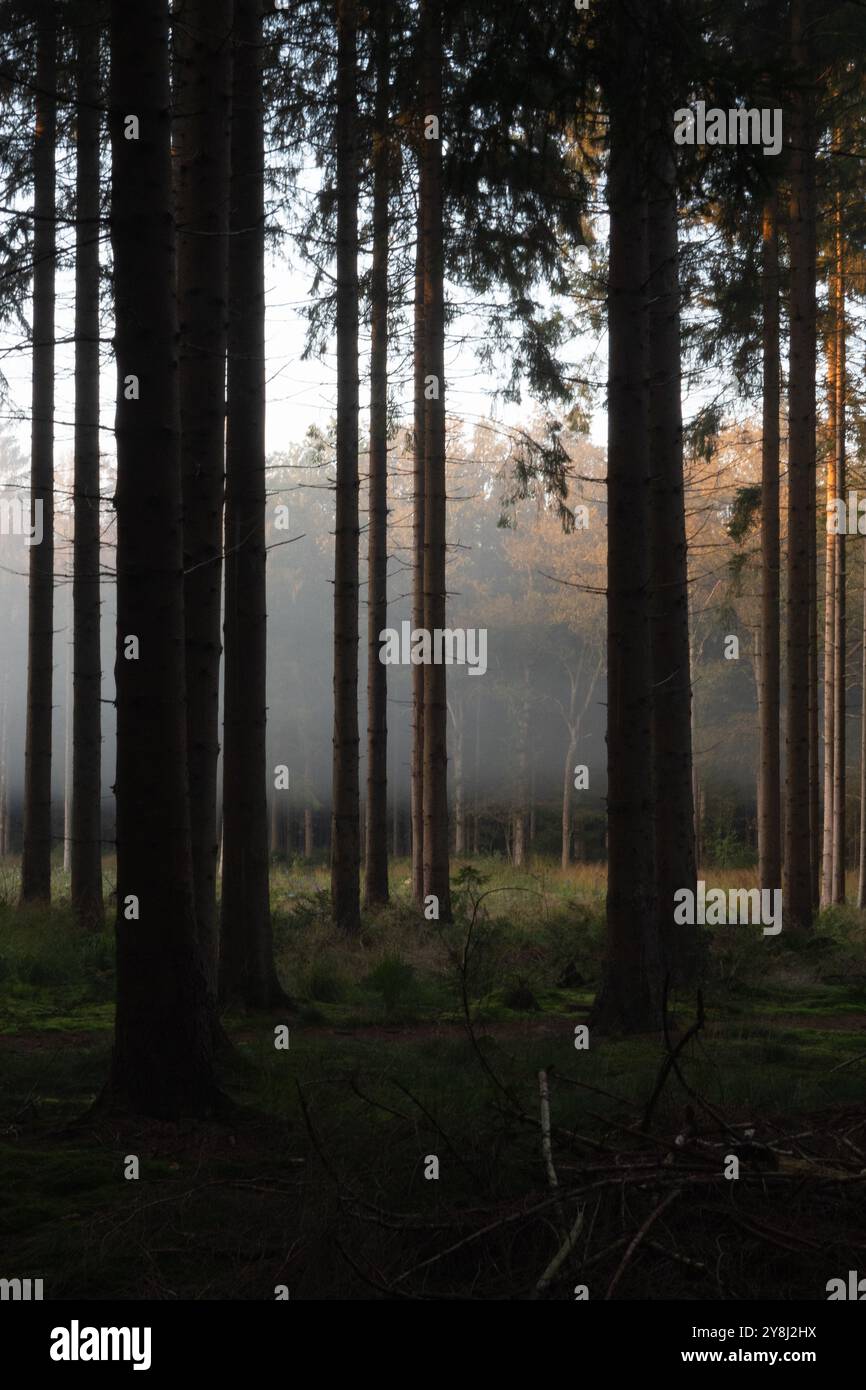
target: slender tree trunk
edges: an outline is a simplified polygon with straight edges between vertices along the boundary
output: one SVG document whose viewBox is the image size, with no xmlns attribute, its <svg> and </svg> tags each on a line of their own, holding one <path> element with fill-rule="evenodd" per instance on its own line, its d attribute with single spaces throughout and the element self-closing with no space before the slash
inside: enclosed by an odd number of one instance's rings
<svg viewBox="0 0 866 1390">
<path fill-rule="evenodd" d="M 691 984 L 699 970 L 699 934 L 692 928 L 678 926 L 672 921 L 677 890 L 696 891 L 696 876 L 692 787 L 691 708 L 687 549 L 685 523 L 681 384 L 679 260 L 677 221 L 677 182 L 670 105 L 659 104 L 661 95 L 654 82 L 649 95 L 654 107 L 650 124 L 648 221 L 649 265 L 649 347 L 650 357 L 649 424 L 651 553 L 652 737 L 656 894 L 666 969 L 675 984 Z M 658 77 L 668 76 L 666 63 Z"/>
<path fill-rule="evenodd" d="M 358 672 L 359 527 L 358 506 L 358 234 L 357 13 L 355 0 L 337 0 L 337 387 L 338 391 L 336 457 L 337 462 L 334 609 L 334 731 L 331 892 L 334 923 L 346 933 L 360 930 L 360 874 Z"/>
<path fill-rule="evenodd" d="M 660 1026 L 662 971 L 652 838 L 647 832 L 653 817 L 651 744 L 652 688 L 649 595 L 650 488 L 648 446 L 647 222 L 641 133 L 645 123 L 642 25 L 622 0 L 613 0 L 612 22 L 617 41 L 615 67 L 611 78 L 608 189 L 610 236 L 608 303 L 609 358 L 608 381 L 608 582 L 607 586 L 608 822 L 607 951 L 602 982 L 593 1013 L 595 1024 L 605 1031 L 645 1031 Z"/>
<path fill-rule="evenodd" d="M 0 717 L 0 858 L 5 858 L 9 852 L 8 783 L 7 707 L 8 693 L 8 676 L 4 678 L 2 713 Z"/>
<path fill-rule="evenodd" d="M 472 852 L 473 856 L 478 856 L 480 841 L 480 822 L 479 811 L 480 789 L 480 753 L 481 741 L 480 737 L 481 719 L 481 695 L 480 690 L 476 696 L 474 740 L 474 758 L 473 777 Z"/>
<path fill-rule="evenodd" d="M 419 200 L 416 241 L 414 328 L 413 507 L 413 571 L 412 624 L 415 631 L 422 629 L 424 624 L 425 436 L 424 246 L 421 205 Z M 423 856 L 424 834 L 423 792 L 424 774 L 424 668 L 419 664 L 411 667 L 412 693 L 412 731 L 410 803 L 413 901 L 420 906 L 423 900 Z"/>
<path fill-rule="evenodd" d="M 446 462 L 444 340 L 445 334 L 441 124 L 442 120 L 443 45 L 441 0 L 421 0 L 421 14 L 423 114 L 427 128 L 423 139 L 420 201 L 423 227 L 424 277 L 425 376 L 427 380 L 425 432 L 424 627 L 429 635 L 446 627 Z M 431 661 L 424 666 L 424 769 L 423 773 L 424 839 L 424 896 L 437 898 L 439 922 L 451 921 L 447 777 L 447 689 L 445 665 Z M 434 134 L 430 128 L 431 117 L 438 123 Z"/>
<path fill-rule="evenodd" d="M 28 655 L 24 790 L 24 830 L 21 875 L 22 901 L 50 901 L 51 891 L 52 811 L 51 800 L 53 641 L 54 494 L 53 489 L 56 238 L 55 211 L 55 183 L 57 56 L 57 15 L 52 0 L 38 0 L 36 47 L 35 122 L 33 147 L 34 193 L 33 258 L 31 469 L 31 501 L 34 526 L 38 526 L 40 508 L 42 540 L 29 549 Z"/>
<path fill-rule="evenodd" d="M 64 700 L 64 793 L 63 868 L 64 876 L 71 873 L 71 855 L 72 833 L 71 819 L 72 809 L 72 741 L 72 657 L 71 622 L 67 622 L 65 645 Z M 71 619 L 71 599 L 67 592 L 66 609 Z"/>
<path fill-rule="evenodd" d="M 380 634 L 387 625 L 387 504 L 388 426 L 387 413 L 388 351 L 389 123 L 390 55 L 388 17 L 384 3 L 379 4 L 376 14 L 375 49 L 376 85 L 373 140 L 373 239 L 370 294 L 371 310 L 369 530 L 368 534 L 367 815 L 365 848 L 365 904 L 371 908 L 388 902 L 387 803 L 387 668 L 380 659 Z"/>
<path fill-rule="evenodd" d="M 306 861 L 311 861 L 313 857 L 314 847 L 314 826 L 313 811 L 309 806 L 304 809 L 304 856 Z"/>
<path fill-rule="evenodd" d="M 223 797 L 224 834 L 219 991 L 221 999 L 260 1009 L 285 1000 L 274 966 L 269 894 L 266 719 L 266 570 L 264 204 L 264 152 L 262 90 L 263 35 L 261 0 L 235 0 L 232 98 L 225 525 L 224 710 Z"/>
<path fill-rule="evenodd" d="M 759 761 L 758 806 L 759 878 L 762 889 L 773 890 L 781 888 L 780 655 L 780 556 L 779 489 L 780 448 L 779 421 L 780 397 L 778 196 L 775 190 L 765 201 L 762 223 L 762 335 L 763 410 L 762 427 L 761 592 L 759 692 Z"/>
<path fill-rule="evenodd" d="M 569 868 L 571 860 L 572 818 L 572 797 L 575 760 L 578 744 L 578 726 L 574 724 L 569 727 L 570 736 L 563 769 L 561 825 L 561 867 L 564 872 Z"/>
<path fill-rule="evenodd" d="M 102 884 L 101 731 L 99 373 L 100 182 L 100 13 L 95 4 L 78 30 L 76 65 L 77 100 L 76 179 L 74 499 L 72 785 L 71 836 L 71 901 L 78 922 L 85 928 L 101 930 L 104 919 Z"/>
<path fill-rule="evenodd" d="M 518 867 L 525 867 L 527 848 L 526 840 L 528 792 L 528 734 L 529 712 L 529 675 L 528 668 L 524 666 L 524 679 L 516 731 L 517 753 L 517 767 L 515 804 L 512 818 L 513 826 L 514 863 Z"/>
<path fill-rule="evenodd" d="M 809 478 L 809 508 L 810 522 L 809 545 L 809 684 L 808 691 L 809 713 L 809 803 L 812 916 L 819 910 L 821 866 L 821 811 L 818 627 L 817 535 L 816 530 L 817 506 L 817 473 L 814 465 Z M 812 424 L 810 435 L 814 443 L 817 417 L 813 402 Z"/>
<path fill-rule="evenodd" d="M 217 992 L 218 926 L 216 894 L 217 826 L 217 767 L 219 755 L 219 701 L 225 421 L 225 367 L 227 332 L 232 0 L 175 0 L 174 46 L 176 78 L 176 110 L 173 131 L 173 161 L 178 238 L 178 301 L 180 344 L 181 453 L 183 486 L 186 641 L 187 721 L 192 845 L 197 926 L 211 995 Z"/>
<path fill-rule="evenodd" d="M 528 837 L 528 848 L 531 856 L 533 852 L 533 847 L 537 832 L 536 770 L 536 763 L 534 755 L 531 762 L 529 796 Z"/>
<path fill-rule="evenodd" d="M 453 717 L 455 741 L 454 775 L 455 833 L 455 856 L 463 856 L 466 851 L 466 810 L 464 764 L 464 701 L 462 697 L 453 705 Z"/>
<path fill-rule="evenodd" d="M 862 582 L 863 604 L 861 630 L 861 707 L 860 730 L 860 774 L 859 783 L 860 803 L 857 907 L 862 910 L 866 905 L 866 541 L 862 549 L 862 566 L 863 578 Z"/>
<path fill-rule="evenodd" d="M 820 907 L 825 907 L 832 901 L 833 885 L 833 802 L 835 695 L 835 608 L 836 594 L 835 573 L 837 549 L 828 524 L 826 532 L 824 601 L 823 730 L 823 821 Z M 831 277 L 830 297 L 831 305 L 831 326 L 826 345 L 828 368 L 827 398 L 829 421 L 829 444 L 826 467 L 826 513 L 828 520 L 833 516 L 835 500 L 840 496 L 836 467 L 837 339 L 833 317 L 835 305 L 835 280 Z"/>
<path fill-rule="evenodd" d="M 115 1103 L 165 1120 L 205 1112 L 215 1100 L 207 990 L 195 926 L 186 756 L 180 432 L 174 238 L 171 193 L 168 0 L 139 0 L 135 6 L 112 0 L 110 121 L 113 165 L 111 215 L 115 305 L 117 491 L 117 655 L 115 669 L 117 701 L 117 1005 L 111 1087 Z M 126 139 L 130 127 L 125 113 L 136 113 L 139 139 Z"/>
<path fill-rule="evenodd" d="M 814 417 L 815 371 L 815 249 L 813 124 L 811 117 L 811 94 L 801 85 L 792 94 L 790 129 L 790 349 L 789 372 L 788 535 L 786 650 L 787 661 L 784 903 L 788 930 L 798 934 L 809 930 L 812 919 L 811 775 L 810 724 L 811 534 L 813 527 L 811 488 L 815 464 Z M 807 45 L 803 35 L 805 0 L 792 0 L 792 59 L 801 76 L 805 76 Z"/>
<path fill-rule="evenodd" d="M 835 550 L 834 581 L 834 640 L 833 645 L 835 710 L 833 737 L 831 899 L 833 903 L 845 904 L 845 858 L 846 836 L 845 813 L 846 775 L 846 562 L 845 535 L 841 529 L 838 535 L 827 537 L 827 545 Z M 835 212 L 835 260 L 833 294 L 833 334 L 835 342 L 834 407 L 834 437 L 831 443 L 831 451 L 835 457 L 836 486 L 840 497 L 846 496 L 846 406 L 847 396 L 846 363 L 845 280 L 842 195 L 837 189 Z"/>
</svg>

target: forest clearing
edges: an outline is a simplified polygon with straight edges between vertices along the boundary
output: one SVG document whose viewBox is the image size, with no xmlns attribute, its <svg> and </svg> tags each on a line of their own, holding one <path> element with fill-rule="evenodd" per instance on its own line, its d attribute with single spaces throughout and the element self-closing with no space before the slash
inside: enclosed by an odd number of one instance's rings
<svg viewBox="0 0 866 1390">
<path fill-rule="evenodd" d="M 830 909 L 808 946 L 774 943 L 769 963 L 757 929 L 740 925 L 713 932 L 704 1026 L 678 1056 L 684 1082 L 669 1074 L 645 1132 L 641 1127 L 665 1060 L 695 1022 L 695 1002 L 684 997 L 671 1006 L 669 1047 L 655 1036 L 613 1039 L 579 1052 L 574 1034 L 588 1018 L 604 955 L 604 866 L 534 862 L 525 870 L 483 858 L 463 871 L 466 900 L 448 931 L 414 926 L 407 860 L 391 866 L 404 891 L 347 946 L 328 920 L 325 867 L 273 865 L 272 880 L 276 965 L 295 1007 L 266 1016 L 225 1015 L 222 1022 L 235 1053 L 224 1061 L 225 1095 L 241 1109 L 205 1123 L 110 1122 L 90 1112 L 107 1066 L 113 1018 L 111 936 L 76 938 L 62 921 L 9 924 L 9 903 L 3 908 L 0 1050 L 5 1077 L 2 1135 L 3 1230 L 16 1267 L 41 1269 L 59 1297 L 262 1299 L 283 1283 L 299 1298 L 461 1297 L 497 1298 L 534 1295 L 557 1243 L 538 1216 L 551 1202 L 540 1138 L 538 1073 L 548 1073 L 560 1184 L 588 1188 L 593 1222 L 575 1245 L 590 1272 L 587 1297 L 603 1297 L 617 1272 L 632 1229 L 678 1186 L 705 1183 L 697 1213 L 688 1196 L 670 1208 L 613 1286 L 621 1298 L 817 1299 L 816 1250 L 841 1270 L 856 1267 L 866 1228 L 854 1187 L 866 1147 L 862 1068 L 866 1063 L 866 985 L 859 914 Z M 462 952 L 474 902 L 485 892 L 490 905 L 464 973 Z M 707 1160 L 723 1148 L 743 1158 L 738 1193 Z M 142 1164 L 133 1198 L 117 1186 L 116 1173 L 131 1150 Z M 439 1157 L 438 1182 L 425 1181 L 425 1154 Z M 630 1196 L 619 1188 L 638 1168 L 644 1184 Z M 444 1252 L 489 1225 L 467 1251 Z M 275 1047 L 275 1031 L 287 1024 L 287 1047 Z"/>
</svg>

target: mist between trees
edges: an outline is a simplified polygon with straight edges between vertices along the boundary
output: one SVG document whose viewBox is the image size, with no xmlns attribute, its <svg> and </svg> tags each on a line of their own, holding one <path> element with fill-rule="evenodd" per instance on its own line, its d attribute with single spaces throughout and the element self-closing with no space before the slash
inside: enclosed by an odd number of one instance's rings
<svg viewBox="0 0 866 1390">
<path fill-rule="evenodd" d="M 762 891 L 784 891 L 785 932 L 808 935 L 820 906 L 845 902 L 847 868 L 866 863 L 860 825 L 863 587 L 856 536 L 828 535 L 819 511 L 858 478 L 863 433 L 859 349 L 862 287 L 860 6 L 757 3 L 543 4 L 261 5 L 257 0 L 17 5 L 2 5 L 5 331 L 8 357 L 28 364 L 29 407 L 8 382 L 3 495 L 41 508 L 40 543 L 1 527 L 4 667 L 2 845 L 19 871 L 21 904 L 48 904 L 61 844 L 77 923 L 93 929 L 133 894 L 141 921 L 117 918 L 118 1014 L 108 1102 L 169 1116 L 213 1104 L 219 1009 L 290 1007 L 274 958 L 271 855 L 329 864 L 328 919 L 348 942 L 392 899 L 394 858 L 419 922 L 425 902 L 450 926 L 454 868 L 469 855 L 607 864 L 605 958 L 592 1019 L 605 1032 L 658 1030 L 668 981 L 692 989 L 706 966 L 699 937 L 674 930 L 674 892 L 692 889 L 704 864 L 756 873 Z M 381 661 L 382 632 L 485 632 L 485 667 Z M 317 384 L 318 417 L 266 451 L 268 410 L 286 420 L 292 367 Z M 487 413 L 461 408 L 463 379 L 492 388 Z M 69 419 L 58 411 L 58 360 L 75 376 Z M 676 122 L 695 107 L 704 138 L 683 142 Z M 273 327 L 289 306 L 293 332 L 275 353 Z"/>
</svg>

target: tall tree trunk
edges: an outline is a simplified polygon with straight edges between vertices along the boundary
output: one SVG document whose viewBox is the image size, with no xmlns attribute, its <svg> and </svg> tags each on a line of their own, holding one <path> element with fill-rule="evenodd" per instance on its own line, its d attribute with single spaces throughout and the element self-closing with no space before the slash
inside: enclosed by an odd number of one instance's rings
<svg viewBox="0 0 866 1390">
<path fill-rule="evenodd" d="M 8 675 L 4 678 L 2 712 L 0 716 L 0 858 L 5 858 L 9 852 L 10 846 L 9 832 L 8 771 L 7 717 Z"/>
<path fill-rule="evenodd" d="M 77 919 L 82 927 L 100 930 L 104 920 L 102 884 L 101 729 L 99 373 L 100 110 L 101 93 L 100 70 L 101 14 L 95 4 L 78 29 L 76 64 L 77 99 L 76 182 L 74 497 L 73 627 L 73 744 L 71 833 L 71 901 Z"/>
<path fill-rule="evenodd" d="M 602 1030 L 644 1031 L 660 1026 L 662 971 L 652 838 L 646 831 L 653 817 L 651 739 L 652 699 L 649 593 L 650 490 L 648 444 L 647 222 L 641 133 L 644 129 L 643 29 L 624 0 L 613 0 L 611 18 L 617 56 L 611 60 L 608 192 L 610 231 L 608 302 L 609 361 L 608 378 L 608 579 L 607 583 L 608 819 L 607 951 L 602 982 L 592 1015 Z"/>
<path fill-rule="evenodd" d="M 482 700 L 480 687 L 476 695 L 474 739 L 473 792 L 472 831 L 472 856 L 478 856 L 480 844 L 480 792 L 481 704 Z"/>
<path fill-rule="evenodd" d="M 64 692 L 64 768 L 63 871 L 65 875 L 71 873 L 71 854 L 72 832 L 71 822 L 72 806 L 72 646 L 70 630 L 72 621 L 68 621 L 66 628 L 65 651 Z M 68 618 L 71 619 L 71 597 L 67 589 L 67 598 L 66 605 Z"/>
<path fill-rule="evenodd" d="M 812 884 L 810 716 L 811 546 L 813 523 L 811 492 L 815 464 L 814 415 L 815 377 L 815 278 L 814 143 L 811 94 L 802 84 L 792 93 L 790 129 L 790 348 L 789 371 L 788 541 L 786 637 L 787 665 L 784 902 L 788 929 L 796 934 L 808 931 L 812 920 Z M 805 0 L 793 0 L 791 13 L 792 59 L 802 79 L 806 76 L 807 43 L 803 36 Z"/>
<path fill-rule="evenodd" d="M 52 815 L 51 798 L 53 643 L 54 492 L 53 487 L 56 238 L 55 209 L 56 91 L 57 87 L 57 15 L 52 0 L 38 0 L 36 46 L 35 119 L 33 148 L 34 192 L 32 341 L 31 502 L 34 526 L 41 507 L 42 540 L 29 549 L 28 657 L 24 789 L 24 831 L 21 876 L 22 901 L 50 901 L 51 891 Z"/>
<path fill-rule="evenodd" d="M 814 465 L 809 478 L 809 508 L 810 522 L 809 545 L 809 673 L 808 696 L 809 722 L 809 806 L 812 913 L 817 913 L 820 901 L 821 849 L 820 725 L 819 706 L 818 615 L 818 581 L 816 520 L 817 516 L 817 473 Z M 814 444 L 817 418 L 813 397 L 812 424 L 810 434 Z M 813 458 L 817 457 L 813 447 Z"/>
<path fill-rule="evenodd" d="M 773 890 L 781 888 L 780 673 L 780 550 L 779 493 L 780 442 L 779 425 L 780 393 L 778 210 L 778 193 L 774 190 L 765 201 L 762 220 L 762 367 L 763 385 L 761 507 L 761 594 L 759 692 L 759 741 L 758 824 L 759 880 L 762 889 Z"/>
<path fill-rule="evenodd" d="M 380 659 L 380 634 L 387 625 L 387 445 L 388 319 L 389 153 L 390 54 L 388 16 L 384 2 L 376 10 L 375 51 L 376 83 L 373 140 L 373 239 L 370 292 L 371 322 L 368 568 L 368 646 L 367 689 L 368 719 L 367 756 L 367 805 L 365 855 L 365 904 L 371 908 L 388 902 L 387 747 L 387 668 Z"/>
<path fill-rule="evenodd" d="M 835 642 L 836 636 L 835 613 L 836 592 L 835 571 L 838 551 L 828 523 L 826 529 L 824 603 L 823 702 L 823 825 L 820 906 L 825 907 L 832 901 L 833 885 L 833 803 L 835 696 Z M 826 466 L 826 513 L 828 520 L 833 517 L 836 500 L 840 497 L 836 468 L 837 341 L 835 326 L 835 277 L 831 275 L 830 295 L 831 325 L 826 344 L 828 370 L 827 399 L 829 422 L 829 442 Z"/>
<path fill-rule="evenodd" d="M 422 97 L 426 130 L 423 138 L 420 199 L 424 253 L 424 326 L 426 394 L 425 431 L 424 626 L 432 640 L 433 631 L 446 629 L 446 461 L 444 341 L 445 330 L 441 127 L 442 119 L 443 48 L 441 0 L 422 0 L 420 16 L 422 52 Z M 451 921 L 447 776 L 447 686 L 445 665 L 431 661 L 424 666 L 424 762 L 423 766 L 424 846 L 424 898 L 436 897 L 439 922 Z M 431 119 L 437 123 L 434 133 Z"/>
<path fill-rule="evenodd" d="M 110 125 L 112 149 L 111 235 L 114 256 L 117 484 L 117 653 L 115 669 L 117 701 L 117 1006 L 111 1088 L 116 1103 L 166 1120 L 206 1111 L 215 1099 L 207 991 L 195 927 L 186 755 L 181 493 L 174 220 L 172 215 L 168 0 L 112 0 Z M 134 113 L 140 127 L 132 139 L 126 113 Z"/>
<path fill-rule="evenodd" d="M 662 102 L 660 89 L 667 87 L 668 65 L 664 62 L 650 86 L 651 114 L 648 160 L 649 328 L 650 378 L 649 397 L 650 539 L 651 562 L 652 738 L 656 898 L 666 968 L 675 984 L 692 983 L 699 970 L 699 936 L 692 928 L 677 926 L 673 920 L 676 890 L 696 891 L 696 876 L 692 785 L 691 706 L 687 547 L 685 523 L 681 379 L 679 261 L 677 219 L 677 180 L 670 105 Z"/>
<path fill-rule="evenodd" d="M 859 782 L 860 803 L 857 907 L 862 910 L 866 905 L 866 541 L 862 548 L 862 586 L 863 604 L 861 630 L 861 702 L 859 768 L 860 773 Z"/>
<path fill-rule="evenodd" d="M 358 677 L 359 518 L 358 429 L 359 394 L 358 377 L 358 228 L 357 8 L 354 0 L 337 0 L 337 385 L 335 569 L 334 600 L 334 727 L 331 891 L 334 922 L 344 932 L 360 930 L 360 880 Z"/>
<path fill-rule="evenodd" d="M 412 624 L 415 632 L 424 628 L 425 428 L 424 242 L 419 190 L 415 260 L 413 349 L 414 354 L 413 483 L 413 563 Z M 424 668 L 419 663 L 411 668 L 412 694 L 412 727 L 410 799 L 412 864 L 411 868 L 413 901 L 420 906 L 423 899 L 423 856 L 424 834 L 423 790 L 424 776 Z"/>
<path fill-rule="evenodd" d="M 224 829 L 219 992 L 221 999 L 261 1008 L 285 1001 L 274 967 L 269 892 L 266 720 L 266 569 L 264 203 L 264 144 L 262 94 L 263 29 L 261 0 L 235 0 L 232 98 L 225 525 L 223 825 Z"/>
<path fill-rule="evenodd" d="M 216 894 L 217 828 L 217 767 L 219 755 L 219 702 L 225 424 L 225 367 L 227 332 L 232 0 L 175 0 L 176 111 L 173 129 L 178 268 L 177 273 L 180 347 L 181 456 L 183 485 L 186 640 L 187 729 L 192 847 L 197 928 L 211 997 L 217 992 L 218 926 Z"/>
<path fill-rule="evenodd" d="M 834 580 L 834 635 L 833 648 L 835 705 L 832 756 L 832 819 L 831 902 L 839 904 L 845 903 L 845 857 L 846 837 L 845 814 L 846 772 L 846 552 L 844 530 L 827 538 L 827 544 L 835 549 Z M 846 361 L 845 279 L 842 192 L 837 189 L 835 201 L 833 300 L 833 336 L 835 341 L 834 406 L 833 417 L 834 429 L 831 450 L 835 458 L 836 484 L 840 498 L 846 495 L 846 402 L 847 398 Z"/>
</svg>

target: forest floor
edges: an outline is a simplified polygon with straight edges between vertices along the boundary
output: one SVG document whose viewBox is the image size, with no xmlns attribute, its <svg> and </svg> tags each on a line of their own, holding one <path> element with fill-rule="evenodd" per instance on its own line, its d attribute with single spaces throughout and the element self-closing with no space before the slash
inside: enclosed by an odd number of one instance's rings
<svg viewBox="0 0 866 1390">
<path fill-rule="evenodd" d="M 49 916 L 14 910 L 14 865 L 0 881 L 10 889 L 0 907 L 0 1233 L 5 1276 L 44 1278 L 46 1298 L 273 1299 L 282 1285 L 293 1298 L 570 1298 L 584 1285 L 591 1299 L 825 1299 L 827 1282 L 866 1265 L 866 964 L 863 914 L 839 909 L 823 914 L 810 941 L 796 947 L 747 927 L 715 931 L 700 1016 L 697 998 L 672 1000 L 668 1037 L 594 1038 L 577 1049 L 596 985 L 603 947 L 603 868 L 582 866 L 567 874 L 538 862 L 526 873 L 489 860 L 458 873 L 454 926 L 420 923 L 406 900 L 404 864 L 393 872 L 397 901 L 347 944 L 329 928 L 325 870 L 275 865 L 273 883 L 275 938 L 281 977 L 296 1006 L 283 1015 L 227 1015 L 223 1021 L 237 1053 L 222 1070 L 225 1091 L 239 1107 L 231 1116 L 175 1125 L 93 1117 L 88 1111 L 108 1071 L 113 1013 L 112 934 L 83 937 L 72 929 L 58 874 L 58 905 Z M 544 1157 L 541 1071 L 550 1091 L 550 1160 Z M 288 1050 L 274 1047 L 279 1024 L 291 1030 Z M 711 885 L 749 878 L 705 871 Z M 140 1177 L 126 1179 L 131 1154 L 139 1159 Z"/>
</svg>

